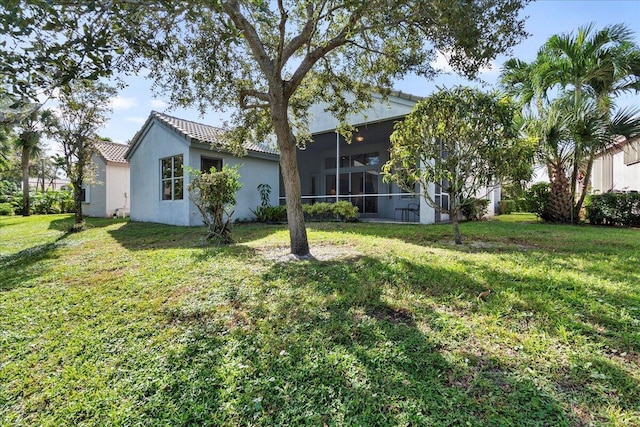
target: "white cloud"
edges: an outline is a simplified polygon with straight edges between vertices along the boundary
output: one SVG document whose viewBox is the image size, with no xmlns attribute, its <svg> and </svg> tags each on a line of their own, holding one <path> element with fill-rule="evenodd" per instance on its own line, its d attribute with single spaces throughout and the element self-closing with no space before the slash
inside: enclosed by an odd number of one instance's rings
<svg viewBox="0 0 640 427">
<path fill-rule="evenodd" d="M 449 73 L 454 72 L 449 64 L 448 55 L 445 53 L 438 51 L 436 57 L 435 61 L 431 63 L 432 67 L 442 72 Z M 488 66 L 480 68 L 478 71 L 481 74 L 497 74 L 499 70 L 494 61 L 491 61 Z"/>
<path fill-rule="evenodd" d="M 145 117 L 139 117 L 131 116 L 125 118 L 126 121 L 135 123 L 139 124 L 143 124 L 145 123 L 147 118 Z"/>
<path fill-rule="evenodd" d="M 152 99 L 150 102 L 151 107 L 161 109 L 167 108 L 169 104 L 166 102 L 162 100 L 156 99 Z"/>
<path fill-rule="evenodd" d="M 124 110 L 133 108 L 138 105 L 137 99 L 133 97 L 123 97 L 119 95 L 110 99 L 110 105 L 112 109 L 117 110 Z"/>
<path fill-rule="evenodd" d="M 445 54 L 441 52 L 437 52 L 436 59 L 436 60 L 431 63 L 431 66 L 437 70 L 444 72 L 451 72 L 453 71 L 450 65 L 449 64 L 448 59 Z"/>
</svg>

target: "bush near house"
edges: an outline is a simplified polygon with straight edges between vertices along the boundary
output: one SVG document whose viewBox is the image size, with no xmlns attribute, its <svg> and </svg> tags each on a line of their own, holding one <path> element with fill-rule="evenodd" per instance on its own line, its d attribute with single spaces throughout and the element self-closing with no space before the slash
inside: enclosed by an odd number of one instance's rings
<svg viewBox="0 0 640 427">
<path fill-rule="evenodd" d="M 488 206 L 490 201 L 486 199 L 472 198 L 467 198 L 463 204 L 461 209 L 462 213 L 466 220 L 473 221 L 477 221 L 481 220 L 486 215 L 488 210 Z"/>
<path fill-rule="evenodd" d="M 512 200 L 502 200 L 498 202 L 498 214 L 501 215 L 510 214 L 517 211 L 517 205 L 516 201 Z"/>
<path fill-rule="evenodd" d="M 526 207 L 526 211 L 536 214 L 540 219 L 547 220 L 549 219 L 547 208 L 550 192 L 550 183 L 542 182 L 531 185 L 533 186 L 525 192 Z"/>
<path fill-rule="evenodd" d="M 255 215 L 255 221 L 262 223 L 273 223 L 271 224 L 286 222 L 287 218 L 286 207 L 287 206 L 282 205 L 278 206 L 260 206 L 255 209 L 250 211 Z"/>
<path fill-rule="evenodd" d="M 310 221 L 334 221 L 351 222 L 356 221 L 359 217 L 358 208 L 347 201 L 340 201 L 333 203 L 327 203 L 303 204 L 303 211 L 305 215 L 305 220 Z"/>
<path fill-rule="evenodd" d="M 358 208 L 347 201 L 340 201 L 335 203 L 327 203 L 303 204 L 302 207 L 306 221 L 334 221 L 351 222 L 356 221 L 359 217 Z M 267 223 L 277 223 L 286 222 L 287 219 L 286 206 L 283 205 L 279 206 L 260 206 L 251 212 L 255 215 L 256 222 Z"/>
<path fill-rule="evenodd" d="M 592 195 L 587 199 L 586 208 L 586 216 L 591 224 L 599 225 L 630 226 L 640 226 L 640 193 L 618 193 L 610 192 L 598 195 Z"/>
</svg>

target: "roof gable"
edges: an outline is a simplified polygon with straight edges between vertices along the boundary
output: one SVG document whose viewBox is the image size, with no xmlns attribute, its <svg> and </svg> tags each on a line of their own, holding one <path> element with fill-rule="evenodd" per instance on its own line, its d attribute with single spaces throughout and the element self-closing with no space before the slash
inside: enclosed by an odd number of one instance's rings
<svg viewBox="0 0 640 427">
<path fill-rule="evenodd" d="M 129 158 L 153 121 L 160 122 L 173 131 L 187 140 L 189 144 L 194 143 L 198 143 L 212 145 L 221 150 L 230 150 L 229 143 L 224 140 L 224 129 L 188 120 L 182 119 L 162 113 L 156 111 L 152 111 L 149 117 L 141 129 L 137 132 L 132 141 L 131 146 L 125 154 L 125 158 Z M 248 152 L 249 155 L 255 154 L 260 155 L 279 156 L 278 152 L 269 148 L 264 145 L 250 142 L 246 142 L 242 145 Z"/>
</svg>

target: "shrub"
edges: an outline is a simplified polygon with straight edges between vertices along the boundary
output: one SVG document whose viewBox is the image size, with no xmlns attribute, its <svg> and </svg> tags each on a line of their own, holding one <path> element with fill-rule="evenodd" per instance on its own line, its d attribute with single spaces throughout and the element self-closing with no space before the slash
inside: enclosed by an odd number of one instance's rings
<svg viewBox="0 0 640 427">
<path fill-rule="evenodd" d="M 270 206 L 270 202 L 271 186 L 268 184 L 263 184 L 258 184 L 257 188 L 260 195 L 261 203 L 261 207 L 268 207 Z"/>
<path fill-rule="evenodd" d="M 14 208 L 12 204 L 7 202 L 2 202 L 4 203 L 0 203 L 0 216 L 10 216 L 14 215 Z"/>
<path fill-rule="evenodd" d="M 345 222 L 349 222 L 357 220 L 359 216 L 358 208 L 347 201 L 340 201 L 335 203 L 324 203 L 306 204 L 302 205 L 303 211 L 307 220 L 316 221 L 326 221 L 337 220 Z"/>
<path fill-rule="evenodd" d="M 487 214 L 488 206 L 490 201 L 486 199 L 480 199 L 471 197 L 465 200 L 462 205 L 461 210 L 464 217 L 469 221 L 480 220 Z"/>
<path fill-rule="evenodd" d="M 359 217 L 358 208 L 347 201 L 337 201 L 339 202 L 329 204 L 331 212 L 340 220 L 344 222 L 349 222 L 356 221 Z"/>
<path fill-rule="evenodd" d="M 509 214 L 510 214 L 517 210 L 516 202 L 513 200 L 502 200 L 498 202 L 498 210 L 500 215 Z"/>
<path fill-rule="evenodd" d="M 20 186 L 16 183 L 12 181 L 6 180 L 0 180 L 0 203 L 6 203 L 11 201 L 16 194 L 20 193 Z"/>
<path fill-rule="evenodd" d="M 547 212 L 547 208 L 550 192 L 550 184 L 543 182 L 541 183 L 537 183 L 533 185 L 525 192 L 526 210 L 537 215 L 540 218 L 544 220 L 548 220 L 549 216 Z"/>
<path fill-rule="evenodd" d="M 598 195 L 592 195 L 588 197 L 585 204 L 586 210 L 586 216 L 590 223 L 598 225 L 600 224 L 624 226 L 636 226 L 640 225 L 640 193 L 616 193 L 610 192 Z"/>
<path fill-rule="evenodd" d="M 220 172 L 212 168 L 210 173 L 203 173 L 193 169 L 189 171 L 193 178 L 188 186 L 189 196 L 200 212 L 204 223 L 208 229 L 207 240 L 214 239 L 221 243 L 231 243 L 231 218 L 233 214 L 232 208 L 236 201 L 236 192 L 243 186 L 239 181 L 239 174 L 236 167 L 232 168 L 225 165 Z"/>
<path fill-rule="evenodd" d="M 255 216 L 257 222 L 266 223 L 275 223 L 286 222 L 287 219 L 286 206 L 259 206 L 259 207 L 251 211 Z"/>
</svg>

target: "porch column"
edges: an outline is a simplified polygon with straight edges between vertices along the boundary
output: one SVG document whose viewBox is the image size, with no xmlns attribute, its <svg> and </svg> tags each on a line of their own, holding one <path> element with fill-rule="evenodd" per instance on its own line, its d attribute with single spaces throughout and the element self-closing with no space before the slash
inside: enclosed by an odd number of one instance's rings
<svg viewBox="0 0 640 427">
<path fill-rule="evenodd" d="M 340 135 L 338 131 L 337 130 L 335 131 L 336 135 L 336 202 L 338 202 L 339 201 L 340 191 L 339 185 L 340 183 L 339 179 L 340 175 L 340 151 L 339 147 L 340 143 Z"/>
<path fill-rule="evenodd" d="M 420 224 L 431 224 L 435 223 L 435 209 L 427 204 L 425 199 L 422 194 L 426 189 L 420 183 L 419 188 L 420 195 L 419 196 L 419 204 L 420 208 L 419 219 Z M 435 183 L 429 183 L 426 190 L 432 199 L 434 199 L 435 191 Z M 420 167 L 423 168 L 423 162 L 421 161 Z"/>
</svg>

